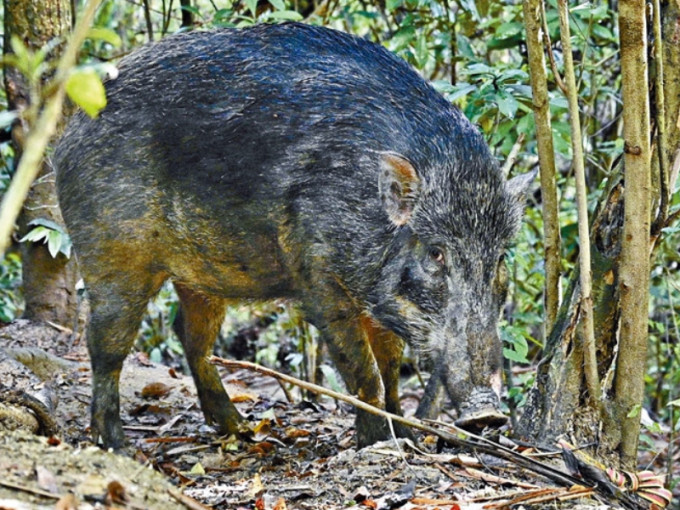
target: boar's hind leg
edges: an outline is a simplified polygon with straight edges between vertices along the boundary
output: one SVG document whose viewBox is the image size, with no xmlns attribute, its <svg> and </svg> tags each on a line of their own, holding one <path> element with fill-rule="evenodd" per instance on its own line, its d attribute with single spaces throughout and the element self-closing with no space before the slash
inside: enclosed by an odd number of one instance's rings
<svg viewBox="0 0 680 510">
<path fill-rule="evenodd" d="M 88 271 L 89 267 L 83 264 L 81 268 L 88 285 L 88 292 L 91 310 L 87 338 L 87 343 L 92 366 L 92 382 L 91 433 L 95 444 L 100 438 L 105 448 L 121 449 L 124 444 L 124 435 L 120 415 L 119 378 L 124 360 L 133 345 L 144 312 L 149 300 L 159 289 L 163 281 L 161 277 L 142 283 L 137 275 L 117 273 L 117 279 L 98 278 L 98 272 Z M 139 284 L 140 291 L 128 288 L 132 283 Z"/>
<path fill-rule="evenodd" d="M 209 357 L 225 316 L 227 303 L 225 299 L 195 291 L 179 283 L 175 283 L 175 288 L 180 299 L 182 319 L 179 335 L 197 390 L 202 409 L 207 422 L 216 426 L 222 434 L 239 434 L 239 424 L 243 419 L 231 401 L 223 386 L 216 367 L 209 362 Z"/>
</svg>

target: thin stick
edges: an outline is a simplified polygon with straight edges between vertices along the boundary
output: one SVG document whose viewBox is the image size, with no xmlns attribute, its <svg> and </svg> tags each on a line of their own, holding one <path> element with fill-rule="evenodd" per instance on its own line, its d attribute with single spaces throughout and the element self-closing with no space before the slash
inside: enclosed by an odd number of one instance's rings
<svg viewBox="0 0 680 510">
<path fill-rule="evenodd" d="M 207 506 L 175 489 L 168 489 L 168 493 L 174 498 L 182 504 L 191 510 L 211 510 L 212 507 Z"/>
<path fill-rule="evenodd" d="M 545 47 L 548 54 L 551 67 L 554 77 L 556 83 L 565 95 L 567 94 L 567 89 L 562 79 L 557 66 L 552 48 L 547 21 L 547 17 L 545 11 L 545 6 L 542 0 L 540 2 L 540 9 L 543 32 L 543 38 Z"/>
<path fill-rule="evenodd" d="M 43 497 L 57 500 L 61 499 L 62 495 L 55 494 L 45 491 L 39 489 L 35 489 L 27 486 L 6 481 L 0 480 L 0 486 L 32 494 Z"/>
<path fill-rule="evenodd" d="M 366 403 L 355 397 L 344 394 L 319 386 L 253 363 L 244 361 L 234 361 L 212 356 L 209 361 L 230 369 L 248 369 L 272 377 L 281 379 L 311 392 L 328 396 L 334 399 L 348 403 L 357 408 L 365 411 L 425 432 L 436 436 L 453 445 L 471 450 L 478 450 L 510 461 L 540 474 L 561 484 L 569 487 L 575 484 L 583 485 L 586 481 L 577 479 L 557 469 L 524 456 L 489 440 L 458 428 L 452 425 L 448 425 L 458 432 L 478 440 L 479 442 L 462 439 L 452 434 L 429 425 L 422 421 L 415 418 L 408 418 L 385 411 Z"/>
<path fill-rule="evenodd" d="M 510 171 L 516 160 L 519 152 L 525 139 L 525 133 L 520 133 L 507 158 L 502 168 L 503 175 L 508 176 Z"/>
</svg>

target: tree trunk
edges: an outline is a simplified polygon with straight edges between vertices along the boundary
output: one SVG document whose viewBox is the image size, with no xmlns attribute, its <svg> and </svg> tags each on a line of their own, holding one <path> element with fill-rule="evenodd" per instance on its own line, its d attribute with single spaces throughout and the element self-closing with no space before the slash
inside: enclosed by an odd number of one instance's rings
<svg viewBox="0 0 680 510">
<path fill-rule="evenodd" d="M 582 341 L 579 325 L 581 310 L 580 276 L 576 270 L 572 275 L 553 330 L 547 341 L 544 356 L 538 366 L 535 384 L 530 391 L 518 429 L 519 434 L 539 443 L 552 445 L 559 436 L 565 435 L 576 444 L 600 443 L 599 453 L 600 457 L 612 455 L 620 439 L 600 438 L 598 434 L 600 417 L 584 400 L 583 350 L 578 346 Z M 603 384 L 603 394 L 611 384 L 612 366 L 615 359 L 619 313 L 617 285 L 617 269 L 621 251 L 621 236 L 623 221 L 623 186 L 619 179 L 611 185 L 604 204 L 596 214 L 591 230 L 592 280 L 593 314 L 598 361 L 598 375 Z"/>
<path fill-rule="evenodd" d="M 625 200 L 622 252 L 619 273 L 619 287 L 621 303 L 621 323 L 619 357 L 616 369 L 614 403 L 614 426 L 621 429 L 620 453 L 623 464 L 634 467 L 636 461 L 644 383 L 648 334 L 650 263 L 650 197 L 651 175 L 650 120 L 648 88 L 639 88 L 639 83 L 648 83 L 646 14 L 644 0 L 620 0 L 619 5 L 624 138 Z"/>
<path fill-rule="evenodd" d="M 26 307 L 24 313 L 25 318 L 37 321 L 50 321 L 70 328 L 74 327 L 77 311 L 77 299 L 75 287 L 78 278 L 75 259 L 67 259 L 61 253 L 54 259 L 45 245 L 28 242 L 22 244 L 23 279 Z M 10 51 L 9 38 L 16 35 L 30 48 L 37 50 L 56 38 L 65 36 L 71 29 L 71 8 L 69 0 L 44 0 L 37 2 L 30 0 L 4 0 L 5 23 L 4 32 L 5 36 L 4 47 L 6 52 Z M 48 165 L 44 164 L 38 178 L 31 188 L 18 223 L 18 235 L 23 236 L 30 228 L 29 223 L 39 217 L 63 224 L 57 203 L 54 176 Z M 29 96 L 28 87 L 20 73 L 15 68 L 5 67 L 5 86 L 10 109 L 22 110 L 28 106 Z M 18 162 L 23 149 L 24 127 L 18 123 L 13 128 L 13 142 Z M 58 55 L 49 55 L 52 59 Z"/>
</svg>

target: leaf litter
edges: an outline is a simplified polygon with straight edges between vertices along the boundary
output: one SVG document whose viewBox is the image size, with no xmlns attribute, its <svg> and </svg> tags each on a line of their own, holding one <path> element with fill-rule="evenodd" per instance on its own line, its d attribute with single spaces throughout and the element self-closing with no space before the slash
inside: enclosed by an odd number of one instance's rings
<svg viewBox="0 0 680 510">
<path fill-rule="evenodd" d="M 54 415 L 61 430 L 49 439 L 20 431 L 0 431 L 0 509 L 47 508 L 143 508 L 167 510 L 185 508 L 245 510 L 328 509 L 355 508 L 421 510 L 455 510 L 559 508 L 601 510 L 623 507 L 617 497 L 606 498 L 589 487 L 589 480 L 566 487 L 504 459 L 483 452 L 449 447 L 434 435 L 420 435 L 418 443 L 403 439 L 385 441 L 357 451 L 354 444 L 352 407 L 325 397 L 312 401 L 286 395 L 277 381 L 245 370 L 224 372 L 224 381 L 242 415 L 247 417 L 253 432 L 250 438 L 220 437 L 203 420 L 191 379 L 148 361 L 143 355 L 128 358 L 121 379 L 121 412 L 129 444 L 123 455 L 104 451 L 92 445 L 88 437 L 90 368 L 73 355 L 68 358 L 77 361 L 54 376 L 60 400 Z M 555 453 L 546 461 L 544 452 L 505 441 L 506 446 L 528 457 L 536 456 L 568 473 L 561 455 Z M 412 414 L 417 403 L 411 396 L 402 401 L 406 414 Z"/>
</svg>

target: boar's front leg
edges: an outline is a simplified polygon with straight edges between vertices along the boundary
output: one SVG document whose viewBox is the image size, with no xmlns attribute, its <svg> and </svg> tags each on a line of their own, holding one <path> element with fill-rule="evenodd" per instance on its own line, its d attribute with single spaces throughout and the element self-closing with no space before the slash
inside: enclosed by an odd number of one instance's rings
<svg viewBox="0 0 680 510">
<path fill-rule="evenodd" d="M 306 293 L 302 301 L 305 318 L 316 326 L 328 348 L 332 361 L 342 377 L 349 393 L 363 401 L 381 409 L 385 409 L 385 390 L 378 365 L 361 322 L 361 313 L 347 297 L 339 286 L 333 282 L 326 281 L 322 283 L 317 280 L 315 288 Z M 363 447 L 389 438 L 391 434 L 386 419 L 358 409 L 356 419 L 356 437 L 358 446 Z"/>
<path fill-rule="evenodd" d="M 388 412 L 400 415 L 402 414 L 399 396 L 399 378 L 404 346 L 404 341 L 394 333 L 384 328 L 367 315 L 361 315 L 361 324 L 374 356 L 378 365 L 385 391 L 385 407 Z M 396 435 L 403 437 L 414 438 L 413 432 L 407 427 L 399 423 L 393 423 Z"/>
<path fill-rule="evenodd" d="M 365 337 L 357 316 L 338 319 L 330 321 L 319 328 L 322 336 L 328 347 L 328 351 L 335 366 L 342 376 L 349 393 L 357 397 L 361 400 L 378 408 L 385 409 L 385 391 L 378 366 L 373 354 L 369 343 Z M 385 419 L 357 408 L 356 423 L 356 439 L 359 447 L 366 446 L 390 437 L 389 427 Z"/>
</svg>

